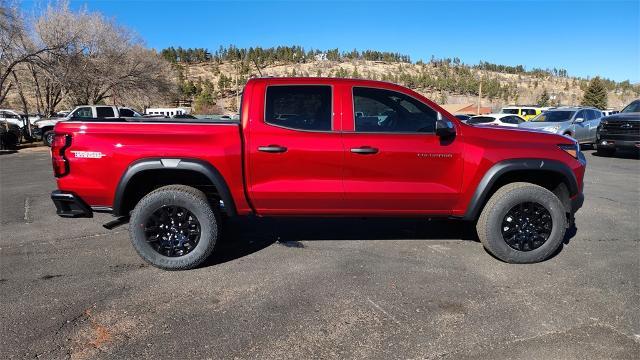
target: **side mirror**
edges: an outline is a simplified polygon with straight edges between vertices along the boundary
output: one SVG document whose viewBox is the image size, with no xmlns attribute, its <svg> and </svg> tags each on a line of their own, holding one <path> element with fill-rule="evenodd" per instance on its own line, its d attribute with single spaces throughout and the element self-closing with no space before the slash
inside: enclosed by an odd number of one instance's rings
<svg viewBox="0 0 640 360">
<path fill-rule="evenodd" d="M 435 131 L 436 135 L 442 138 L 448 138 L 454 136 L 455 136 L 456 132 L 452 122 L 451 122 L 447 120 L 437 120 L 435 126 Z"/>
<path fill-rule="evenodd" d="M 584 118 L 576 118 L 574 122 L 576 123 L 580 123 L 584 122 Z"/>
</svg>

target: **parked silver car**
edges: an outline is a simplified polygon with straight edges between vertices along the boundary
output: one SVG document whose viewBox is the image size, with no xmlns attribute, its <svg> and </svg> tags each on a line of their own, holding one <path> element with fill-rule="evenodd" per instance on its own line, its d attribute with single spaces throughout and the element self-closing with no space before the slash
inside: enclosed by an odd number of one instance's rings
<svg viewBox="0 0 640 360">
<path fill-rule="evenodd" d="M 579 143 L 588 144 L 596 143 L 597 129 L 602 117 L 601 111 L 595 108 L 587 107 L 561 107 L 549 110 L 537 116 L 530 121 L 519 124 L 519 128 L 534 129 L 570 136 L 576 139 Z"/>
</svg>

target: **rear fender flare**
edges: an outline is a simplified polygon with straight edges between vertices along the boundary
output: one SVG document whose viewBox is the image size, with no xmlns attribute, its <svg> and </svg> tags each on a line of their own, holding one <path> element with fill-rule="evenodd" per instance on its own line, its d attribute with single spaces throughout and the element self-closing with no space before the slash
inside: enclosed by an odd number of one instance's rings
<svg viewBox="0 0 640 360">
<path fill-rule="evenodd" d="M 216 188 L 221 199 L 224 203 L 224 210 L 229 216 L 233 216 L 237 215 L 236 207 L 227 184 L 220 172 L 211 164 L 202 160 L 186 158 L 149 158 L 138 160 L 130 164 L 118 183 L 114 197 L 113 208 L 113 216 L 124 216 L 122 207 L 124 202 L 124 195 L 131 179 L 138 174 L 150 170 L 186 170 L 198 172 L 207 177 Z"/>
</svg>

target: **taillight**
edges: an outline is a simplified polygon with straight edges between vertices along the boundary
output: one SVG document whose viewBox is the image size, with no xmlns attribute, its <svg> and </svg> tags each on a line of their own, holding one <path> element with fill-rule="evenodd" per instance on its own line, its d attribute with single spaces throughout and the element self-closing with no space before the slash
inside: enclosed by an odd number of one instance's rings
<svg viewBox="0 0 640 360">
<path fill-rule="evenodd" d="M 54 137 L 51 148 L 53 170 L 56 177 L 61 177 L 67 175 L 69 172 L 69 165 L 68 161 L 65 156 L 65 151 L 71 144 L 71 136 L 67 134 L 55 134 Z"/>
</svg>

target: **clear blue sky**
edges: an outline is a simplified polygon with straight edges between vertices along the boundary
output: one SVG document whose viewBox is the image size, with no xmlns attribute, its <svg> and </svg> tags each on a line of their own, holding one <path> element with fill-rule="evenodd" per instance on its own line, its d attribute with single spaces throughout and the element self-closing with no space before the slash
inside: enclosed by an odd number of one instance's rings
<svg viewBox="0 0 640 360">
<path fill-rule="evenodd" d="M 158 49 L 170 46 L 217 48 L 221 45 L 254 46 L 300 45 L 306 48 L 326 49 L 338 47 L 342 50 L 369 49 L 398 52 L 410 55 L 413 61 L 438 57 L 459 57 L 463 62 L 473 64 L 483 60 L 506 65 L 524 64 L 529 70 L 534 67 L 567 69 L 570 75 L 589 77 L 598 75 L 617 80 L 640 81 L 640 1 L 437 1 L 404 2 L 390 1 L 292 2 L 142 1 L 71 1 L 73 9 L 85 5 L 91 10 L 99 11 L 134 30 L 142 36 L 148 46 Z M 41 0 L 24 2 L 24 8 L 42 5 Z"/>
</svg>

